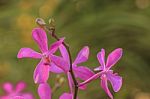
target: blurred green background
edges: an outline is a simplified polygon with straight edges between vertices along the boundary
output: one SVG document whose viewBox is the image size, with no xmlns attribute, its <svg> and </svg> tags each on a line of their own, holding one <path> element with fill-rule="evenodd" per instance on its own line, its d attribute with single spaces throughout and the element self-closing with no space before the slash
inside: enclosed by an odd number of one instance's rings
<svg viewBox="0 0 150 99">
<path fill-rule="evenodd" d="M 39 60 L 27 59 L 22 59 L 20 60 L 16 58 L 17 53 L 21 47 L 29 47 L 39 51 L 37 45 L 33 40 L 31 36 L 31 32 L 34 27 L 37 27 L 35 20 L 38 16 L 44 19 L 48 22 L 49 18 L 53 17 L 56 21 L 56 30 L 57 34 L 61 37 L 65 36 L 67 41 L 70 45 L 72 52 L 73 57 L 75 57 L 77 53 L 84 45 L 88 45 L 90 48 L 90 57 L 88 62 L 83 64 L 87 66 L 92 69 L 99 65 L 95 55 L 100 51 L 101 48 L 105 48 L 107 53 L 107 54 L 116 48 L 120 47 L 124 49 L 124 53 L 123 57 L 116 66 L 113 67 L 114 70 L 120 74 L 123 78 L 123 85 L 121 90 L 117 93 L 113 93 L 115 98 L 116 99 L 150 99 L 150 45 L 150 0 L 0 0 L 0 85 L 7 81 L 14 83 L 14 84 L 21 80 L 25 81 L 28 85 L 27 91 L 31 91 L 36 97 L 36 99 L 40 99 L 39 98 L 36 91 L 38 86 L 34 84 L 33 79 L 33 72 L 35 67 Z M 79 91 L 79 99 L 108 99 L 107 95 L 104 92 L 99 85 L 99 79 L 89 84 L 87 91 Z M 68 91 L 67 81 L 65 81 L 65 84 L 58 90 L 53 94 L 53 99 L 58 99 L 62 92 Z M 49 83 L 53 88 L 56 75 L 52 74 L 50 76 Z M 55 41 L 49 35 L 49 43 Z M 2 90 L 0 88 L 0 94 L 2 94 Z"/>
</svg>

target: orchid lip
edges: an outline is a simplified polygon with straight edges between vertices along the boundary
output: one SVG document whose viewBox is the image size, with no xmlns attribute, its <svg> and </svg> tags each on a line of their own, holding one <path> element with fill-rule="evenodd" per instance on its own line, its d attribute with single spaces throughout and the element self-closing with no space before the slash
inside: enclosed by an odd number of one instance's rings
<svg viewBox="0 0 150 99">
<path fill-rule="evenodd" d="M 50 65 L 51 61 L 49 58 L 50 57 L 46 57 L 42 60 L 44 61 L 44 65 Z"/>
</svg>

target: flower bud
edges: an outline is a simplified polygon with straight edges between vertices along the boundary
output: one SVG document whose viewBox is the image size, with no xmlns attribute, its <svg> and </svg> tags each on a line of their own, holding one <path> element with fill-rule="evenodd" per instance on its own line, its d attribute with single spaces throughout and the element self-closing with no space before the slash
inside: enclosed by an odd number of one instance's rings
<svg viewBox="0 0 150 99">
<path fill-rule="evenodd" d="M 41 18 L 37 18 L 36 21 L 37 24 L 41 26 L 42 26 L 46 25 L 45 21 Z"/>
<path fill-rule="evenodd" d="M 61 77 L 59 80 L 59 84 L 62 85 L 63 84 L 65 80 L 64 77 Z"/>
<path fill-rule="evenodd" d="M 55 20 L 52 18 L 50 18 L 49 21 L 50 27 L 54 27 L 55 25 Z"/>
</svg>

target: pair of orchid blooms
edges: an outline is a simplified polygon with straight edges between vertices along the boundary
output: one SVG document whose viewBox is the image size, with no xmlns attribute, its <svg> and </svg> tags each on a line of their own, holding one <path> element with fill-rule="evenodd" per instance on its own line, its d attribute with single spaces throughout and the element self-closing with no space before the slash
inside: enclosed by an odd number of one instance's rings
<svg viewBox="0 0 150 99">
<path fill-rule="evenodd" d="M 57 73 L 57 74 L 64 73 L 67 75 L 70 91 L 62 94 L 59 99 L 73 99 L 74 90 L 73 92 L 74 85 L 73 80 L 73 79 L 70 72 L 70 59 L 68 52 L 66 48 L 62 43 L 64 42 L 64 38 L 60 38 L 59 40 L 55 42 L 49 47 L 48 46 L 48 41 L 46 33 L 42 28 L 34 28 L 32 32 L 32 36 L 34 40 L 38 45 L 41 51 L 41 53 L 37 52 L 30 48 L 21 48 L 17 56 L 19 58 L 29 58 L 40 59 L 40 61 L 36 67 L 34 71 L 34 76 L 33 76 L 35 84 L 39 84 L 38 91 L 38 92 L 40 99 L 51 99 L 52 97 L 52 92 L 51 88 L 47 82 L 49 75 L 50 72 Z M 113 99 L 113 96 L 110 91 L 108 87 L 108 81 L 110 82 L 114 91 L 117 92 L 119 91 L 122 85 L 122 77 L 118 76 L 118 74 L 117 73 L 113 73 L 113 69 L 112 71 L 111 68 L 122 56 L 122 49 L 120 48 L 115 49 L 114 51 L 109 54 L 106 63 L 105 62 L 105 50 L 103 49 L 97 54 L 97 58 L 100 64 L 101 65 L 94 69 L 97 72 L 95 73 L 85 66 L 77 66 L 84 62 L 88 60 L 89 52 L 89 47 L 85 45 L 78 54 L 72 65 L 72 69 L 74 73 L 76 79 L 78 83 L 78 87 L 83 90 L 86 89 L 86 85 L 90 82 L 99 78 L 100 80 L 100 84 L 103 89 L 111 99 Z M 25 96 L 19 96 L 16 95 L 15 99 L 30 99 Z M 61 55 L 56 57 L 55 53 L 58 49 L 59 50 Z"/>
</svg>

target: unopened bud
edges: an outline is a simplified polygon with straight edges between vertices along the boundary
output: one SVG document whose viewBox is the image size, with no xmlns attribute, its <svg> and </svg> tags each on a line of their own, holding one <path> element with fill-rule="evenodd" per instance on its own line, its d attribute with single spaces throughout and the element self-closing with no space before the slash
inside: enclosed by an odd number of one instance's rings
<svg viewBox="0 0 150 99">
<path fill-rule="evenodd" d="M 55 26 L 55 20 L 52 18 L 50 18 L 49 21 L 50 26 L 53 27 Z"/>
<path fill-rule="evenodd" d="M 56 79 L 60 79 L 61 77 L 58 73 L 56 76 Z"/>
<path fill-rule="evenodd" d="M 62 85 L 63 84 L 65 80 L 64 77 L 61 77 L 59 80 L 59 84 Z"/>
<path fill-rule="evenodd" d="M 59 75 L 56 76 L 56 81 L 54 86 L 52 90 L 54 92 L 63 85 L 65 81 L 64 77 L 63 77 Z"/>
<path fill-rule="evenodd" d="M 36 21 L 37 24 L 41 26 L 42 26 L 46 25 L 45 21 L 41 18 L 37 18 Z"/>
<path fill-rule="evenodd" d="M 57 75 L 56 78 L 56 82 L 59 86 L 63 84 L 65 81 L 64 77 L 63 77 L 59 75 Z"/>
</svg>

